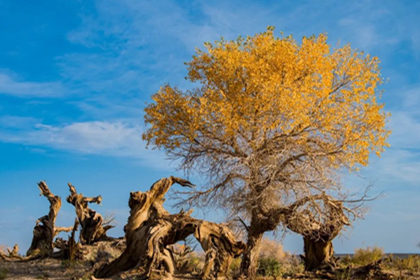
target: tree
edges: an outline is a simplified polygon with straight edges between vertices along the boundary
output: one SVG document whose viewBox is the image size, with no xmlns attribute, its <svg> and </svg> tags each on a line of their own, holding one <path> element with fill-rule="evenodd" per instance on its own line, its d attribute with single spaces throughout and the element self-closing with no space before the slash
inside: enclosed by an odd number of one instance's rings
<svg viewBox="0 0 420 280">
<path fill-rule="evenodd" d="M 383 110 L 383 105 L 377 102 L 380 95 L 378 87 L 382 82 L 379 70 L 378 59 L 354 50 L 348 45 L 334 49 L 329 48 L 326 34 L 302 39 L 300 46 L 292 37 L 277 37 L 273 35 L 274 28 L 269 27 L 266 32 L 250 37 L 229 41 L 223 39 L 213 44 L 205 43 L 207 51 L 198 50 L 188 64 L 188 78 L 197 87 L 184 91 L 166 84 L 152 97 L 153 101 L 146 107 L 145 122 L 150 126 L 142 137 L 148 144 L 164 150 L 171 159 L 181 159 L 181 167 L 188 171 L 196 171 L 208 179 L 206 186 L 188 193 L 188 197 L 183 201 L 198 206 L 215 205 L 226 208 L 232 217 L 239 216 L 249 221 L 247 247 L 242 263 L 242 272 L 249 276 L 255 274 L 261 239 L 265 232 L 274 230 L 283 223 L 280 209 L 317 194 L 340 193 L 341 189 L 336 174 L 343 169 L 354 170 L 368 164 L 369 155 L 373 152 L 379 155 L 387 145 L 386 140 L 390 132 L 385 126 L 388 115 Z"/>
</svg>

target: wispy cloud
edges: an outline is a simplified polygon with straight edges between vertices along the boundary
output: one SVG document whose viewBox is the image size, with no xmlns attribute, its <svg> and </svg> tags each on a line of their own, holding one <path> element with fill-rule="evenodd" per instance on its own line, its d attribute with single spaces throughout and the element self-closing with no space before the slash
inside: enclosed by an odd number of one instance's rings
<svg viewBox="0 0 420 280">
<path fill-rule="evenodd" d="M 161 152 L 154 150 L 146 149 L 145 143 L 141 138 L 143 128 L 130 121 L 118 121 L 110 122 L 100 121 L 72 123 L 67 125 L 55 126 L 38 123 L 35 119 L 7 116 L 0 118 L 0 140 L 5 142 L 20 143 L 35 147 L 42 147 L 75 152 L 83 154 L 88 154 L 118 157 L 125 157 L 158 164 L 157 169 L 161 168 L 162 161 L 164 160 L 164 156 Z M 10 125 L 10 119 L 14 124 L 14 126 Z"/>
<path fill-rule="evenodd" d="M 12 95 L 13 96 L 27 98 L 37 98 L 55 97 L 63 95 L 65 91 L 65 87 L 59 82 L 35 82 L 23 81 L 9 75 L 0 71 L 0 94 Z"/>
</svg>

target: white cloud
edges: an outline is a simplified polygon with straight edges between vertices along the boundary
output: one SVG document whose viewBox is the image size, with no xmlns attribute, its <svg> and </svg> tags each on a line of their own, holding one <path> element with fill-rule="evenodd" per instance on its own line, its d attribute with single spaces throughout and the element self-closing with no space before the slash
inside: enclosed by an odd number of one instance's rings
<svg viewBox="0 0 420 280">
<path fill-rule="evenodd" d="M 31 119 L 7 116 L 0 118 L 0 127 L 2 128 L 0 134 L 0 140 L 6 142 L 19 143 L 36 147 L 44 147 L 81 153 L 86 154 L 131 158 L 157 165 L 156 169 L 163 169 L 165 156 L 161 152 L 154 150 L 146 149 L 145 144 L 141 137 L 143 130 L 138 124 L 128 121 L 103 122 L 105 121 L 80 122 L 59 126 L 46 125 L 41 123 L 34 124 L 34 120 Z M 17 126 L 12 129 L 8 126 L 4 126 L 10 119 L 14 119 Z"/>
<path fill-rule="evenodd" d="M 15 79 L 9 75 L 0 72 L 0 94 L 12 95 L 17 97 L 32 98 L 38 97 L 40 98 L 61 96 L 65 92 L 65 88 L 63 86 L 60 82 L 37 82 L 19 81 Z"/>
</svg>

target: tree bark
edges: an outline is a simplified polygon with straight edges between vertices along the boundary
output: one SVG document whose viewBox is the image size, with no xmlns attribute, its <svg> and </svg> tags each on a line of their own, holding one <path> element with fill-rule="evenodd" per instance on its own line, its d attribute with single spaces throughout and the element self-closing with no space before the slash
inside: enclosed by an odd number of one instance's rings
<svg viewBox="0 0 420 280">
<path fill-rule="evenodd" d="M 264 232 L 261 227 L 257 220 L 259 218 L 253 217 L 251 224 L 248 231 L 247 246 L 242 258 L 241 267 L 241 274 L 247 278 L 252 279 L 255 277 L 258 267 L 258 261 L 260 253 L 261 246 L 261 242 Z"/>
<path fill-rule="evenodd" d="M 95 203 L 100 204 L 102 200 L 102 196 L 92 197 L 84 197 L 83 194 L 78 194 L 75 187 L 72 184 L 68 183 L 70 194 L 67 198 L 67 202 L 74 205 L 76 212 L 81 228 L 80 236 L 80 240 L 81 244 L 86 245 L 90 245 L 98 241 L 104 240 L 108 240 L 112 239 L 105 234 L 110 229 L 114 227 L 110 225 L 103 226 L 103 218 L 100 214 L 93 210 L 88 207 L 88 203 Z"/>
<path fill-rule="evenodd" d="M 310 271 L 318 269 L 321 265 L 329 262 L 334 253 L 333 248 L 332 239 L 327 239 L 325 240 L 321 239 L 315 240 L 310 237 L 306 236 L 304 238 L 304 252 L 305 254 L 303 259 L 306 271 Z"/>
</svg>

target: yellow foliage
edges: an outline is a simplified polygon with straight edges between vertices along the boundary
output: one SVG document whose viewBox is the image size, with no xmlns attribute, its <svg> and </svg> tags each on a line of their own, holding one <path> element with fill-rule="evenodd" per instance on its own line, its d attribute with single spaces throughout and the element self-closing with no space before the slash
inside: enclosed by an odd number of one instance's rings
<svg viewBox="0 0 420 280">
<path fill-rule="evenodd" d="M 153 97 L 153 102 L 147 106 L 145 120 L 151 126 L 142 136 L 148 143 L 164 149 L 170 154 L 182 157 L 187 156 L 190 147 L 196 145 L 242 157 L 249 157 L 264 148 L 267 143 L 280 143 L 284 138 L 292 139 L 296 147 L 295 153 L 324 157 L 324 164 L 328 167 L 336 168 L 346 166 L 350 168 L 368 164 L 369 153 L 373 152 L 379 155 L 388 144 L 386 140 L 390 133 L 385 124 L 389 115 L 383 111 L 383 105 L 377 101 L 380 97 L 378 86 L 382 83 L 377 58 L 366 55 L 353 49 L 348 45 L 333 49 L 327 44 L 327 34 L 303 38 L 300 45 L 291 37 L 276 37 L 273 33 L 274 28 L 268 28 L 267 31 L 253 36 L 230 41 L 220 40 L 213 44 L 205 43 L 206 51 L 198 50 L 191 61 L 187 63 L 189 72 L 187 79 L 199 86 L 193 90 L 184 92 L 169 85 L 163 86 Z"/>
</svg>

